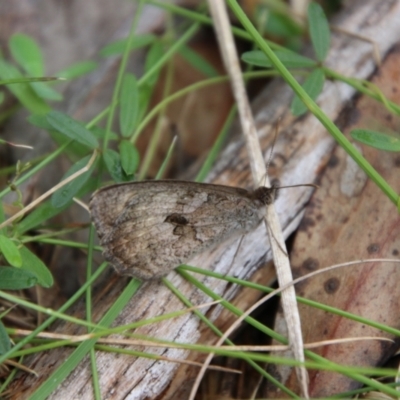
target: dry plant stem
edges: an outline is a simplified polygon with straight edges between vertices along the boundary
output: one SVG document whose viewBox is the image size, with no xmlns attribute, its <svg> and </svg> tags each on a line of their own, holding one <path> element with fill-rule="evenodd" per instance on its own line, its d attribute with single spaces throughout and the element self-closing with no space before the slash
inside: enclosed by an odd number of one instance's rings
<svg viewBox="0 0 400 400">
<path fill-rule="evenodd" d="M 266 169 L 256 130 L 255 125 L 243 80 L 238 57 L 230 26 L 226 8 L 224 1 L 216 1 L 208 0 L 209 6 L 225 66 L 229 74 L 240 117 L 241 124 L 247 147 L 253 179 L 256 185 L 266 179 L 267 185 L 270 186 L 266 173 Z M 288 326 L 289 343 L 296 359 L 300 362 L 304 362 L 304 352 L 300 318 L 296 301 L 294 286 L 290 284 L 292 276 L 283 236 L 278 217 L 273 204 L 266 208 L 266 224 L 279 285 L 287 288 L 282 294 L 282 304 L 286 322 Z M 303 398 L 308 398 L 308 375 L 305 367 L 298 367 L 296 370 L 302 392 Z"/>
<path fill-rule="evenodd" d="M 118 339 L 99 339 L 96 343 L 100 345 L 103 344 L 126 345 L 148 345 L 148 342 L 145 341 L 137 341 Z M 91 339 L 91 335 L 81 335 L 77 337 L 65 335 L 57 335 L 49 334 L 45 335 L 41 334 L 36 337 L 41 337 L 57 339 L 71 340 L 71 343 L 80 343 L 86 340 Z M 177 359 L 160 355 L 155 358 L 160 361 L 168 361 L 168 362 L 198 367 L 202 367 L 203 363 L 187 360 Z M 209 369 L 222 372 L 240 374 L 243 373 L 239 370 L 219 366 L 215 365 L 210 365 Z M 20 364 L 8 359 L 7 364 L 15 367 L 24 371 L 38 376 L 34 370 L 29 369 Z M 162 344 L 156 345 L 151 342 L 149 342 L 153 347 L 159 347 L 168 348 L 171 346 L 161 345 Z M 32 331 L 21 331 L 15 333 L 22 333 L 29 335 Z M 180 346 L 174 346 L 178 348 Z"/>
<path fill-rule="evenodd" d="M 68 340 L 72 343 L 80 343 L 84 341 L 96 338 L 98 344 L 124 345 L 127 346 L 142 346 L 167 349 L 176 348 L 181 348 L 186 344 L 167 343 L 159 343 L 148 340 L 136 339 L 102 338 L 98 338 L 96 334 L 70 335 L 47 332 L 42 332 L 35 337 L 58 340 Z M 218 348 L 234 352 L 249 351 L 271 352 L 274 351 L 287 351 L 290 346 L 284 345 L 245 345 L 241 346 L 233 345 L 220 345 Z M 329 345 L 346 343 L 355 341 L 374 340 L 387 341 L 392 343 L 396 343 L 391 339 L 380 337 L 366 336 L 364 337 L 352 337 L 308 343 L 303 346 L 307 349 L 311 349 Z M 18 329 L 13 332 L 13 336 L 28 336 L 33 332 L 29 330 Z M 223 371 L 238 372 L 229 368 L 219 367 Z M 199 363 L 191 362 L 195 365 L 203 365 Z M 176 362 L 181 362 L 181 360 L 177 360 Z M 218 368 L 214 366 L 213 369 Z"/>
<path fill-rule="evenodd" d="M 8 141 L 4 142 L 10 146 L 19 148 L 32 149 L 35 147 L 27 145 L 12 143 L 14 142 L 6 142 Z"/>
<path fill-rule="evenodd" d="M 352 342 L 358 341 L 371 340 L 375 340 L 386 341 L 391 343 L 395 343 L 395 341 L 391 339 L 380 337 L 364 336 L 366 337 L 351 337 L 332 340 L 328 340 L 310 343 L 304 344 L 304 349 L 311 349 L 320 347 L 324 346 L 333 345 Z M 222 345 L 217 348 L 228 350 L 235 352 L 246 351 L 270 352 L 287 351 L 290 346 L 282 345 L 277 345 L 255 346 L 236 346 Z"/>
<path fill-rule="evenodd" d="M 271 184 L 266 176 L 266 167 L 258 139 L 258 136 L 243 80 L 238 57 L 229 22 L 226 11 L 225 5 L 223 1 L 213 1 L 209 0 L 209 5 L 215 28 L 224 64 L 229 76 L 238 110 L 243 133 L 245 137 L 249 158 L 250 167 L 255 185 L 259 186 L 261 182 L 265 182 L 268 187 Z"/>
<path fill-rule="evenodd" d="M 85 167 L 76 172 L 40 196 L 35 200 L 8 219 L 1 224 L 0 225 L 0 229 L 1 229 L 9 225 L 14 221 L 25 214 L 29 211 L 35 207 L 52 194 L 56 191 L 70 182 L 76 178 L 89 170 L 93 164 L 97 156 L 97 151 L 95 151 Z"/>
<path fill-rule="evenodd" d="M 38 376 L 38 374 L 33 370 L 28 368 L 22 364 L 17 362 L 10 359 L 10 360 L 5 361 L 5 365 L 14 367 L 15 368 L 36 376 Z"/>
<path fill-rule="evenodd" d="M 86 203 L 85 203 L 81 200 L 75 197 L 74 196 L 73 201 L 84 209 L 89 213 L 89 208 Z"/>
</svg>

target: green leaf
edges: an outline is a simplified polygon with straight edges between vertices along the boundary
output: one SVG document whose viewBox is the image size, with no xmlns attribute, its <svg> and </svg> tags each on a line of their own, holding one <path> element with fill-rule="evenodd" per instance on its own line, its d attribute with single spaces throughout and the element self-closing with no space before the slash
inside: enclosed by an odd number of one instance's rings
<svg viewBox="0 0 400 400">
<path fill-rule="evenodd" d="M 38 284 L 42 286 L 47 288 L 52 286 L 54 282 L 52 276 L 50 272 L 46 266 L 40 259 L 24 246 L 20 248 L 20 253 L 22 257 L 22 264 L 21 269 L 28 271 L 35 275 L 38 280 Z"/>
<path fill-rule="evenodd" d="M 311 100 L 316 100 L 323 88 L 325 77 L 324 73 L 322 69 L 316 69 L 315 71 L 311 72 L 305 81 L 302 86 L 306 93 L 313 99 Z M 309 111 L 307 107 L 301 99 L 296 95 L 293 99 L 291 106 L 291 110 L 294 116 L 299 116 Z"/>
<path fill-rule="evenodd" d="M 46 116 L 47 122 L 55 129 L 69 138 L 74 140 L 92 149 L 98 148 L 99 144 L 95 136 L 79 122 L 73 119 L 67 115 L 57 111 L 50 111 Z"/>
<path fill-rule="evenodd" d="M 50 108 L 33 90 L 31 86 L 27 83 L 15 83 L 7 85 L 7 87 L 28 111 L 34 114 L 44 114 L 48 112 Z M 24 78 L 18 69 L 17 69 L 12 65 L 3 60 L 0 60 L 0 77 L 6 85 L 8 80 L 11 80 Z"/>
<path fill-rule="evenodd" d="M 62 95 L 52 88 L 47 84 L 43 82 L 32 82 L 30 84 L 33 89 L 38 96 L 43 99 L 51 101 L 59 101 L 63 99 Z"/>
<path fill-rule="evenodd" d="M 41 204 L 24 218 L 23 220 L 19 222 L 16 228 L 17 233 L 21 234 L 26 232 L 41 225 L 43 222 L 47 221 L 58 214 L 66 208 L 67 208 L 68 204 L 61 208 L 53 206 L 50 201 L 48 201 Z"/>
<path fill-rule="evenodd" d="M 138 119 L 139 121 L 143 119 L 144 115 L 145 115 L 152 96 L 154 86 L 146 85 L 143 86 L 139 88 L 139 115 Z"/>
<path fill-rule="evenodd" d="M 124 172 L 122 168 L 121 161 L 120 157 L 118 153 L 111 149 L 107 149 L 103 155 L 103 159 L 107 169 L 114 181 L 118 183 L 128 181 L 129 179 Z"/>
<path fill-rule="evenodd" d="M 51 203 L 55 208 L 59 208 L 63 207 L 70 202 L 73 198 L 86 183 L 90 177 L 96 164 L 95 161 L 91 166 L 89 170 L 83 173 L 67 184 L 59 189 L 53 194 L 51 199 Z M 80 160 L 71 167 L 66 173 L 63 177 L 62 180 L 67 178 L 81 169 L 86 166 L 92 155 L 88 155 Z"/>
<path fill-rule="evenodd" d="M 120 156 L 121 162 L 122 167 L 126 174 L 127 175 L 133 175 L 136 171 L 139 165 L 140 156 L 138 151 L 136 147 L 130 142 L 126 140 L 122 140 L 119 145 Z"/>
<path fill-rule="evenodd" d="M 123 39 L 111 43 L 107 45 L 100 51 L 100 55 L 107 57 L 113 55 L 122 54 L 125 50 L 127 39 Z M 131 46 L 130 50 L 132 50 L 147 46 L 154 42 L 157 36 L 150 34 L 145 34 L 143 35 L 135 36 L 132 42 L 131 41 Z"/>
<path fill-rule="evenodd" d="M 84 62 L 79 62 L 72 65 L 60 71 L 55 75 L 69 80 L 74 79 L 81 76 L 89 73 L 96 69 L 98 65 L 96 62 L 92 61 L 82 61 Z"/>
<path fill-rule="evenodd" d="M 43 57 L 40 49 L 36 42 L 29 36 L 22 34 L 14 34 L 10 40 L 10 49 L 14 58 L 21 66 L 25 70 L 27 74 L 33 77 L 40 77 L 44 76 L 44 72 Z M 34 82 L 30 84 L 34 91 L 40 98 L 49 100 L 58 101 L 62 99 L 61 94 L 54 90 L 47 84 L 43 82 Z"/>
<path fill-rule="evenodd" d="M 196 69 L 207 77 L 211 78 L 216 77 L 220 75 L 216 69 L 199 53 L 193 50 L 189 47 L 184 45 L 180 48 L 179 53 L 184 59 Z"/>
<path fill-rule="evenodd" d="M 298 37 L 302 35 L 303 30 L 302 26 L 287 14 L 275 12 L 271 10 L 267 10 L 268 12 L 268 17 L 266 20 L 265 33 L 269 33 L 271 35 L 290 39 L 294 37 Z"/>
<path fill-rule="evenodd" d="M 8 262 L 11 265 L 15 267 L 21 267 L 22 263 L 22 261 L 20 253 L 16 244 L 11 240 L 7 237 L 3 235 L 0 235 L 0 251 Z"/>
<path fill-rule="evenodd" d="M 32 114 L 27 118 L 28 122 L 35 126 L 45 130 L 54 130 L 54 129 L 51 124 L 47 121 L 46 115 L 40 114 Z"/>
<path fill-rule="evenodd" d="M 0 355 L 2 355 L 8 352 L 11 348 L 11 342 L 6 330 L 1 320 L 0 321 Z"/>
<path fill-rule="evenodd" d="M 314 50 L 319 61 L 324 61 L 328 53 L 329 48 L 330 44 L 330 35 L 329 24 L 322 8 L 319 4 L 312 2 L 308 6 L 308 13 L 309 31 Z"/>
<path fill-rule="evenodd" d="M 5 216 L 2 202 L 0 202 L 0 224 L 5 221 Z M 4 232 L 4 228 L 1 228 L 0 230 L 0 234 L 2 234 Z"/>
<path fill-rule="evenodd" d="M 123 78 L 121 91 L 120 96 L 120 113 L 119 117 L 121 133 L 123 137 L 129 137 L 132 133 L 136 126 L 138 121 L 139 107 L 139 94 L 138 90 L 137 81 L 133 74 L 126 73 Z"/>
<path fill-rule="evenodd" d="M 30 37 L 26 35 L 18 33 L 12 36 L 9 42 L 9 46 L 12 54 L 14 58 L 28 74 L 35 77 L 39 77 L 44 75 L 44 68 L 42 52 L 36 42 Z"/>
<path fill-rule="evenodd" d="M 386 134 L 375 131 L 364 129 L 356 129 L 352 130 L 350 134 L 353 139 L 377 149 L 388 151 L 399 152 L 400 150 L 400 138 Z"/>
<path fill-rule="evenodd" d="M 144 70 L 146 75 L 149 70 L 152 69 L 159 59 L 163 56 L 164 52 L 164 47 L 160 41 L 155 41 L 149 50 L 146 58 Z M 146 84 L 152 87 L 157 81 L 160 73 L 161 67 L 156 71 L 152 73 L 151 78 L 147 79 Z"/>
<path fill-rule="evenodd" d="M 305 68 L 314 67 L 318 64 L 315 61 L 309 58 L 302 56 L 290 51 L 284 51 L 278 50 L 274 53 L 284 65 L 288 68 Z M 245 62 L 249 64 L 261 67 L 268 68 L 272 68 L 273 65 L 267 56 L 262 52 L 258 50 L 254 50 L 242 54 L 241 59 Z"/>
<path fill-rule="evenodd" d="M 142 78 L 146 79 L 145 80 L 145 84 L 139 86 L 139 115 L 138 120 L 141 120 L 147 109 L 153 92 L 154 87 L 158 79 L 160 72 L 160 68 L 152 72 L 151 76 L 147 79 L 147 73 L 151 70 L 153 66 L 163 54 L 164 50 L 162 44 L 157 40 L 152 46 L 149 51 L 146 58 L 145 67 L 145 72 Z"/>
<path fill-rule="evenodd" d="M 47 131 L 51 131 L 55 132 L 53 127 L 49 124 L 47 120 L 46 115 L 39 115 L 35 114 L 37 115 L 31 115 L 27 118 L 28 120 L 31 124 Z M 105 134 L 106 130 L 96 125 L 90 128 L 90 130 L 97 139 L 104 139 Z M 114 132 L 110 132 L 108 136 L 109 140 L 118 140 L 119 136 Z"/>
<path fill-rule="evenodd" d="M 95 137 L 100 139 L 104 139 L 105 137 L 106 130 L 103 128 L 96 125 L 92 127 L 91 126 L 90 130 L 95 136 Z M 120 137 L 114 132 L 113 133 L 112 131 L 108 133 L 108 139 L 111 140 L 119 140 Z"/>
<path fill-rule="evenodd" d="M 0 267 L 0 290 L 17 290 L 29 288 L 34 286 L 39 282 L 35 274 L 29 271 L 18 268 L 10 267 Z"/>
</svg>

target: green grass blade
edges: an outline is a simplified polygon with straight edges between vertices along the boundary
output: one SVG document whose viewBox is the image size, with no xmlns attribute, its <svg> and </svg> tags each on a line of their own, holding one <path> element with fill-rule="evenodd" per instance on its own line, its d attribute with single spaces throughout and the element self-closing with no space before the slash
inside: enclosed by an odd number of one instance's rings
<svg viewBox="0 0 400 400">
<path fill-rule="evenodd" d="M 51 374 L 48 378 L 35 392 L 30 398 L 32 400 L 39 400 L 46 399 L 63 381 L 77 366 L 93 347 L 96 343 L 97 339 L 91 339 L 82 343 L 62 364 L 56 371 Z M 132 279 L 118 299 L 107 312 L 104 317 L 100 320 L 99 325 L 103 327 L 108 327 L 118 316 L 122 310 L 140 286 L 140 282 Z"/>
</svg>

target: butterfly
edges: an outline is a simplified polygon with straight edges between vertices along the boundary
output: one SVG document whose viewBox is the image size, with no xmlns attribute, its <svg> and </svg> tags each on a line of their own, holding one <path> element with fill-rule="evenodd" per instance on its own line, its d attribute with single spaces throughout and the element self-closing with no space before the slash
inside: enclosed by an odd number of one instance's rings
<svg viewBox="0 0 400 400">
<path fill-rule="evenodd" d="M 104 252 L 104 258 L 114 266 L 118 273 L 143 279 L 155 279 L 163 276 L 181 264 L 185 263 L 198 254 L 210 249 L 232 237 L 241 235 L 255 229 L 264 218 L 264 207 L 272 203 L 276 197 L 278 186 L 260 187 L 253 191 L 228 186 L 173 180 L 160 180 L 125 183 L 108 186 L 100 189 L 93 194 L 89 206 L 94 224 L 98 233 Z"/>
</svg>

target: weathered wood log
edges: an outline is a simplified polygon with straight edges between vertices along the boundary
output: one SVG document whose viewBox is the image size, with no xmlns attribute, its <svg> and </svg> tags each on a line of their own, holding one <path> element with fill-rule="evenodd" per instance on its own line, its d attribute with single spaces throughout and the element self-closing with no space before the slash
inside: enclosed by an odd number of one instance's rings
<svg viewBox="0 0 400 400">
<path fill-rule="evenodd" d="M 266 160 L 270 157 L 271 129 L 277 119 L 281 117 L 280 128 L 281 132 L 276 145 L 269 175 L 279 178 L 282 185 L 314 182 L 324 167 L 334 146 L 334 141 L 312 114 L 296 120 L 287 109 L 292 96 L 291 90 L 280 82 L 274 82 L 265 89 L 254 103 L 254 111 Z M 198 368 L 185 365 L 179 366 L 171 362 L 131 357 L 97 351 L 96 359 L 103 398 L 121 398 L 144 399 L 148 398 L 181 399 L 186 397 Z M 264 266 L 270 258 L 264 225 L 244 237 L 237 255 L 238 239 L 220 246 L 213 252 L 196 257 L 191 263 L 218 272 L 266 284 L 272 281 L 273 269 Z M 339 27 L 373 39 L 383 56 L 398 39 L 400 31 L 400 2 L 388 1 L 377 4 L 374 0 L 360 1 L 350 2 L 334 21 Z M 148 282 L 143 284 L 115 322 L 114 326 L 125 324 L 185 308 L 172 292 L 160 282 Z M 334 34 L 328 63 L 331 68 L 348 76 L 365 79 L 371 74 L 375 66 L 371 44 L 342 34 Z M 135 333 L 178 342 L 212 344 L 216 339 L 215 334 L 203 325 L 196 316 L 191 313 L 137 329 Z M 18 374 L 11 387 L 16 394 L 15 398 L 27 398 L 61 365 L 73 350 L 63 348 L 44 353 L 25 359 L 26 365 L 36 371 L 38 377 L 22 373 Z M 228 146 L 210 175 L 211 182 L 247 188 L 251 182 L 244 142 L 240 139 Z M 298 225 L 311 192 L 308 187 L 282 192 L 276 203 L 285 235 L 289 235 Z M 91 380 L 90 362 L 87 356 L 48 398 L 54 399 L 67 398 L 92 399 L 93 395 Z M 354 89 L 341 82 L 327 82 L 318 103 L 331 119 L 335 119 L 355 93 Z M 252 291 L 239 288 L 218 279 L 199 277 L 201 281 L 212 291 L 236 304 L 239 309 L 245 310 L 260 295 Z M 96 293 L 93 303 L 94 307 L 93 320 L 97 321 L 117 298 L 126 284 L 126 280 L 113 276 L 109 285 Z M 210 301 L 209 297 L 179 276 L 176 272 L 171 272 L 167 278 L 195 305 Z M 215 306 L 201 311 L 218 326 L 224 330 L 237 318 L 220 307 Z M 135 348 L 138 350 L 178 359 L 202 360 L 205 356 L 176 349 Z M 68 324 L 59 323 L 55 332 L 72 334 L 83 332 Z M 74 311 L 75 316 L 83 316 L 85 306 L 83 300 Z"/>
</svg>

